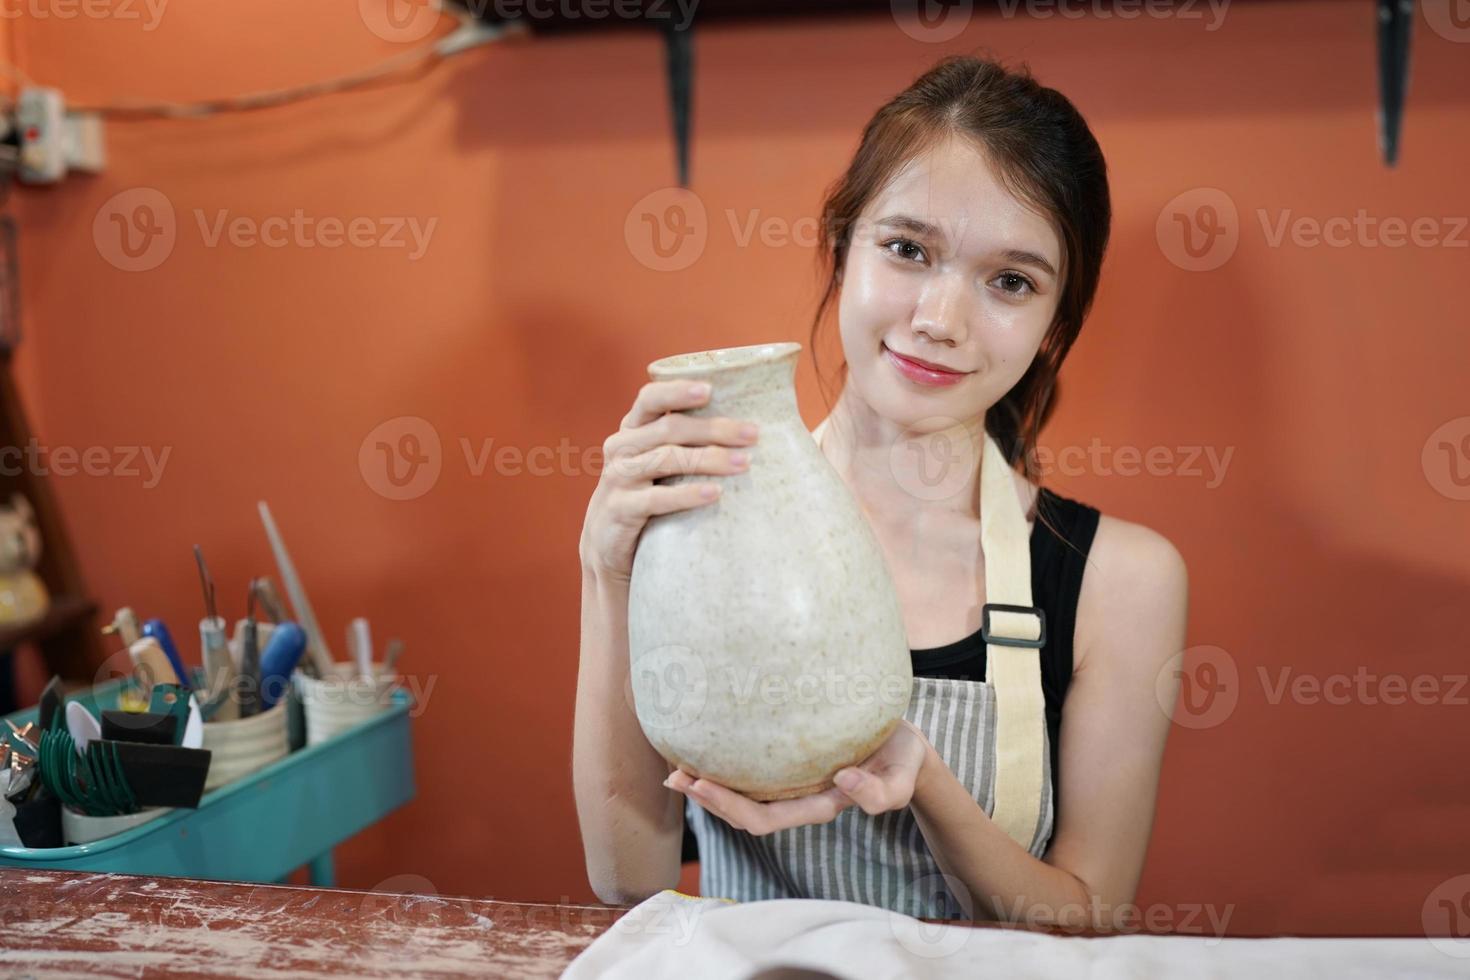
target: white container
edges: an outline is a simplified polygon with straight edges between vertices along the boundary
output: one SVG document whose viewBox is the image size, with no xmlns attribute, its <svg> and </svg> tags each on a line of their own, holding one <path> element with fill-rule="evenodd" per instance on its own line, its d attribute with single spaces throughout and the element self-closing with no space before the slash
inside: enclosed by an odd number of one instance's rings
<svg viewBox="0 0 1470 980">
<path fill-rule="evenodd" d="M 286 703 L 284 698 L 268 710 L 246 718 L 204 723 L 202 748 L 212 752 L 205 788 L 206 792 L 234 781 L 286 756 L 289 751 Z"/>
<path fill-rule="evenodd" d="M 319 744 L 385 711 L 391 702 L 391 693 L 398 680 L 398 674 L 377 675 L 374 681 L 359 676 L 355 663 L 337 662 L 325 678 L 315 679 L 297 671 L 294 679 L 305 713 L 306 742 L 308 746 Z M 381 664 L 375 664 L 374 669 L 381 669 Z"/>
<path fill-rule="evenodd" d="M 101 840 L 145 823 L 170 811 L 172 807 L 160 807 L 148 808 L 135 813 L 111 816 L 92 816 L 79 813 L 66 806 L 62 806 L 62 827 L 64 839 L 67 844 L 83 844 Z"/>
</svg>

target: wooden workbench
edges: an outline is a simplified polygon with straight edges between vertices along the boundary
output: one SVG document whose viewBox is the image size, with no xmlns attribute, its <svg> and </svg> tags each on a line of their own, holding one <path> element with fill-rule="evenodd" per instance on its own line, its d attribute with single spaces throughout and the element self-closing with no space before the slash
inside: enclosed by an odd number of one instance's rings
<svg viewBox="0 0 1470 980">
<path fill-rule="evenodd" d="M 625 908 L 587 905 L 554 905 L 105 874 L 0 869 L 0 976 L 191 977 L 349 976 L 360 977 L 557 977 L 577 954 L 626 912 Z"/>
</svg>

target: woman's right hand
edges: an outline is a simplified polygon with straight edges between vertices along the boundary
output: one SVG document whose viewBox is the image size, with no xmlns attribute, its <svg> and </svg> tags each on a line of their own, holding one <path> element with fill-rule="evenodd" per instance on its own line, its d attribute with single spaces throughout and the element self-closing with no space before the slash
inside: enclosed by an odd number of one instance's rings
<svg viewBox="0 0 1470 980">
<path fill-rule="evenodd" d="M 709 398 L 709 384 L 679 380 L 646 382 L 618 430 L 603 443 L 603 468 L 585 518 L 579 549 L 584 570 L 622 582 L 630 580 L 635 549 L 640 533 L 650 517 L 705 505 L 719 499 L 719 481 L 689 481 L 674 485 L 656 485 L 654 480 L 681 474 L 730 475 L 746 471 L 749 460 L 741 448 L 754 443 L 759 435 L 753 423 L 722 417 L 707 418 L 690 416 L 685 411 L 706 404 Z M 691 386 L 704 384 L 697 394 Z"/>
</svg>

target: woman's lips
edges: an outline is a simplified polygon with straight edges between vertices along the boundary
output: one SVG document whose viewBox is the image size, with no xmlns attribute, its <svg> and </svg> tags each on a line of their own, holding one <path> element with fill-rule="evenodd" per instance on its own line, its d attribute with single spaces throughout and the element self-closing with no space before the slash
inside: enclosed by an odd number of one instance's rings
<svg viewBox="0 0 1470 980">
<path fill-rule="evenodd" d="M 883 349 L 886 358 L 904 377 L 916 383 L 931 386 L 948 386 L 958 383 L 966 377 L 968 372 L 953 372 L 929 367 L 894 352 L 884 344 Z"/>
</svg>

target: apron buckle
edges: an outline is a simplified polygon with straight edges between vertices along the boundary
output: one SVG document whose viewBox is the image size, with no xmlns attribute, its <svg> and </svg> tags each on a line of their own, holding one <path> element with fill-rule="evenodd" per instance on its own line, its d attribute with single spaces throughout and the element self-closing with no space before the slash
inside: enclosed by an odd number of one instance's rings
<svg viewBox="0 0 1470 980">
<path fill-rule="evenodd" d="M 1046 641 L 1046 620 L 1044 611 L 1041 607 L 994 603 L 987 603 L 982 606 L 981 636 L 985 643 L 1028 648 L 1042 648 Z M 1037 617 L 1039 624 L 1039 634 L 1035 640 L 1022 637 L 998 636 L 991 633 L 990 626 L 991 611 L 1016 613 L 1033 614 Z"/>
</svg>

